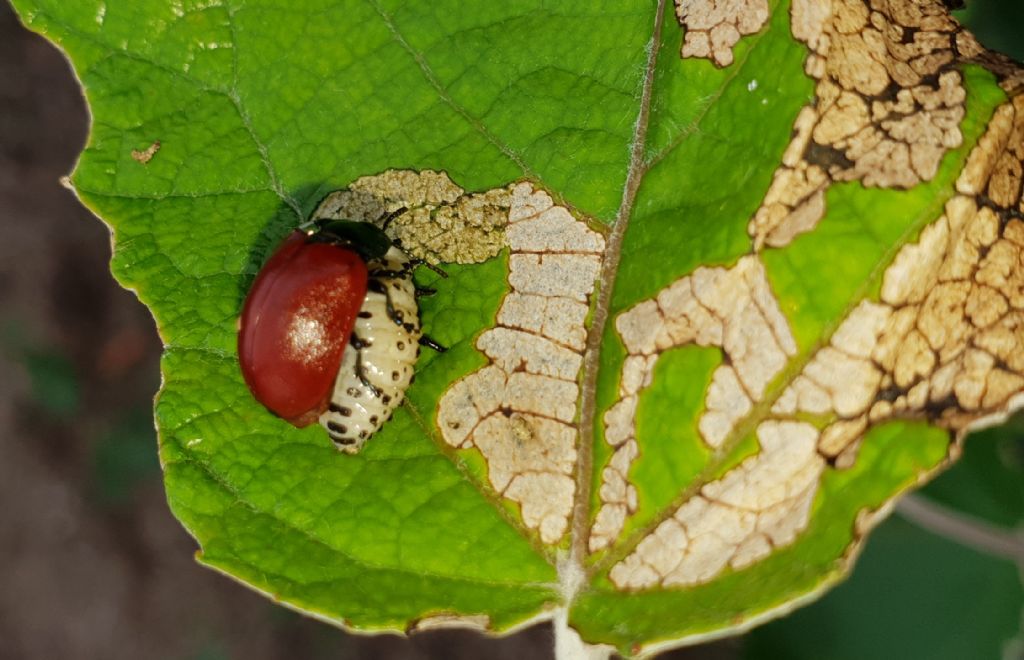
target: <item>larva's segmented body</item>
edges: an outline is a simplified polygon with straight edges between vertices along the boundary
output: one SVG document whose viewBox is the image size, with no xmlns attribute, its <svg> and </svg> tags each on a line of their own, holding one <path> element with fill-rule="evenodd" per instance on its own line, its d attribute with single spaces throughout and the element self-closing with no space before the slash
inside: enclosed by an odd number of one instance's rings
<svg viewBox="0 0 1024 660">
<path fill-rule="evenodd" d="M 413 379 L 422 334 L 412 273 L 415 263 L 400 249 L 392 246 L 382 258 L 366 262 L 369 274 L 367 292 L 357 317 L 349 343 L 344 352 L 328 410 L 318 419 L 339 449 L 351 454 L 357 453 L 371 436 L 391 417 Z"/>
</svg>

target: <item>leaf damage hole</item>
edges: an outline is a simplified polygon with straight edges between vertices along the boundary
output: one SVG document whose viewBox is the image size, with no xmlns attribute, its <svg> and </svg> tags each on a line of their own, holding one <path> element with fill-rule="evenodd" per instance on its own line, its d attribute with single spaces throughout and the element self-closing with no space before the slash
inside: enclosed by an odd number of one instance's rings
<svg viewBox="0 0 1024 660">
<path fill-rule="evenodd" d="M 861 300 L 772 405 L 771 416 L 756 428 L 761 450 L 717 481 L 705 484 L 609 571 L 611 580 L 622 589 L 685 586 L 709 581 L 728 567 L 741 569 L 795 539 L 807 525 L 816 485 L 826 465 L 842 470 L 854 465 L 861 440 L 872 427 L 897 419 L 923 419 L 952 431 L 959 438 L 975 426 L 1002 419 L 1024 405 L 1024 219 L 1024 96 L 1000 105 L 956 183 L 957 194 L 946 205 L 944 214 L 923 230 L 918 241 L 904 246 L 883 274 L 879 301 Z M 662 296 L 623 313 L 617 325 L 630 352 L 649 357 L 671 344 Z M 613 406 L 606 417 L 609 439 L 632 430 L 635 405 L 618 414 Z M 649 383 L 650 374 L 630 377 L 624 367 L 623 388 L 631 382 Z M 712 382 L 701 429 L 707 441 L 703 422 L 712 412 Z M 820 429 L 804 420 L 809 416 L 820 421 Z M 649 307 L 646 318 L 637 311 Z"/>
<path fill-rule="evenodd" d="M 742 36 L 756 33 L 763 27 L 769 16 L 768 0 L 675 0 L 676 18 L 685 31 L 680 54 L 681 58 L 708 58 L 719 67 L 726 67 L 733 63 L 733 47 Z"/>
<path fill-rule="evenodd" d="M 160 141 L 154 141 L 145 149 L 140 151 L 133 149 L 131 152 L 132 159 L 145 166 L 155 155 L 159 151 L 161 147 Z"/>
<path fill-rule="evenodd" d="M 972 36 L 961 28 L 938 0 L 924 0 L 905 7 L 883 0 L 835 0 L 827 4 L 814 0 L 794 0 L 791 7 L 792 35 L 811 50 L 805 63 L 806 73 L 816 81 L 815 100 L 800 111 L 794 125 L 794 135 L 762 203 L 747 226 L 756 248 L 786 246 L 799 234 L 812 230 L 824 215 L 826 190 L 835 182 L 858 181 L 869 187 L 909 188 L 933 178 L 945 153 L 963 143 L 959 124 L 964 119 L 966 94 L 957 63 L 983 52 Z"/>
<path fill-rule="evenodd" d="M 823 432 L 819 450 L 840 468 L 852 465 L 866 429 L 894 418 L 923 418 L 960 433 L 987 417 L 1007 414 L 1024 388 L 1024 221 L 1012 214 L 1023 211 L 1021 195 L 1024 160 L 1024 96 L 999 106 L 956 183 L 957 193 L 946 205 L 944 214 L 923 230 L 917 243 L 904 245 L 884 274 L 879 302 L 862 301 L 773 406 L 775 415 L 824 414 L 836 418 Z"/>
<path fill-rule="evenodd" d="M 488 358 L 489 364 L 451 385 L 439 401 L 437 421 L 442 437 L 451 446 L 465 449 L 476 447 L 487 461 L 489 482 L 498 493 L 519 504 L 526 527 L 537 530 L 543 543 L 555 543 L 565 535 L 574 503 L 578 432 L 574 424 L 580 392 L 578 382 L 587 336 L 586 322 L 591 294 L 600 271 L 605 244 L 604 238 L 528 182 L 512 186 L 506 237 L 509 254 L 508 292 L 498 310 L 496 326 L 480 335 L 475 346 Z"/>
<path fill-rule="evenodd" d="M 760 401 L 769 382 L 783 369 L 789 358 L 796 354 L 796 345 L 788 325 L 769 286 L 763 265 L 756 255 L 742 257 L 733 269 L 703 267 L 663 289 L 655 298 L 640 302 L 617 317 L 616 328 L 628 352 L 622 368 L 618 400 L 605 412 L 605 438 L 615 451 L 609 464 L 604 468 L 599 494 L 601 502 L 588 542 L 591 553 L 608 548 L 621 533 L 627 517 L 637 510 L 636 488 L 629 483 L 628 472 L 640 449 L 636 435 L 636 415 L 640 395 L 651 383 L 658 357 L 666 350 L 689 344 L 721 347 L 725 361 L 716 369 L 705 399 L 706 409 L 697 426 L 704 441 L 711 449 L 718 449 L 738 422 Z"/>
<path fill-rule="evenodd" d="M 318 212 L 326 216 L 373 222 L 384 229 L 386 234 L 411 255 L 432 265 L 440 263 L 481 263 L 497 255 L 506 245 L 505 231 L 511 200 L 510 187 L 497 188 L 481 193 L 468 193 L 452 181 L 445 172 L 402 170 L 388 170 L 380 174 L 360 177 L 347 188 L 330 194 L 321 204 Z"/>
</svg>

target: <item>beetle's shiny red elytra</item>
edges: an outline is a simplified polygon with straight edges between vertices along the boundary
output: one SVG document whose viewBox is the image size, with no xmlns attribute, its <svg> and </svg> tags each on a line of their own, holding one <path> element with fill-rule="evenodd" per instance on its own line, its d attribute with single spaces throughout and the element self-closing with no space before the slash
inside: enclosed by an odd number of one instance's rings
<svg viewBox="0 0 1024 660">
<path fill-rule="evenodd" d="M 355 251 L 331 243 L 311 241 L 307 234 L 296 230 L 285 240 L 260 270 L 248 294 L 239 320 L 238 349 L 243 376 L 255 398 L 272 412 L 298 427 L 313 423 L 327 407 L 345 348 L 367 291 L 368 274 L 365 262 Z"/>
</svg>

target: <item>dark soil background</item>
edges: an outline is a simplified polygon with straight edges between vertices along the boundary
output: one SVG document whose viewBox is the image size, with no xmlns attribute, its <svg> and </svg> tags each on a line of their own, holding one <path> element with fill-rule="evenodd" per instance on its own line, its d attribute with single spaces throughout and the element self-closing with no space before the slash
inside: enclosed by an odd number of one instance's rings
<svg viewBox="0 0 1024 660">
<path fill-rule="evenodd" d="M 351 635 L 287 611 L 228 579 L 193 563 L 196 544 L 171 516 L 164 499 L 151 416 L 152 398 L 158 387 L 160 346 L 150 314 L 131 293 L 120 288 L 109 275 L 110 244 L 107 228 L 84 209 L 58 179 L 70 171 L 86 138 L 88 122 L 85 104 L 66 60 L 50 43 L 22 28 L 6 4 L 0 1 L 0 658 L 172 658 L 214 660 L 222 658 L 347 658 L 360 659 L 550 658 L 551 631 L 543 624 L 498 641 L 460 630 L 426 633 L 411 637 Z M 1020 0 L 1011 0 L 983 17 L 996 31 L 991 39 L 1005 49 L 1024 49 Z M 670 658 L 733 658 L 742 655 L 742 639 L 671 653 Z"/>
</svg>

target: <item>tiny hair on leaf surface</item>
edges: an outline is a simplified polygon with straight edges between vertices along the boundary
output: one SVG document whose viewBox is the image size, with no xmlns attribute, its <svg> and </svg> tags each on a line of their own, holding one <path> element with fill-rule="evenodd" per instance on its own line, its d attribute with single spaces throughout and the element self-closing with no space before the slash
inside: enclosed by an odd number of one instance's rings
<svg viewBox="0 0 1024 660">
<path fill-rule="evenodd" d="M 970 430 L 1001 421 L 1024 403 L 1024 74 L 1011 60 L 983 49 L 938 0 L 609 1 L 564 10 L 539 2 L 410 4 L 379 0 L 64 3 L 53 0 L 14 0 L 23 21 L 67 52 L 94 117 L 90 139 L 70 181 L 79 196 L 114 232 L 113 274 L 151 309 L 165 346 L 156 415 L 168 502 L 198 544 L 200 561 L 299 611 L 347 628 L 373 632 L 465 625 L 500 634 L 542 619 L 555 621 L 561 640 L 632 656 L 741 632 L 816 598 L 848 573 L 866 536 L 900 496 L 955 461 Z M 256 276 L 287 235 L 310 227 L 327 232 L 384 275 L 374 316 L 357 316 L 326 413 L 319 398 L 295 414 L 323 413 L 322 426 L 293 427 L 254 399 L 239 368 L 237 321 Z M 376 367 L 398 384 L 394 401 L 344 453 L 330 442 L 349 416 L 336 398 L 383 391 L 362 369 Z M 411 325 L 401 337 L 369 322 L 372 317 Z M 416 352 L 420 332 L 445 351 Z M 387 261 L 391 248 L 405 255 L 399 267 Z"/>
</svg>

